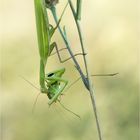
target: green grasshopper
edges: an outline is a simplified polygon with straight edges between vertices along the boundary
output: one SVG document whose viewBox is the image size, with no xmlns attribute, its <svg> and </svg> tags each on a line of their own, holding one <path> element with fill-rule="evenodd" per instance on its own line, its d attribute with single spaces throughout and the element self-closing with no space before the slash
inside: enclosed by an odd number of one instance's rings
<svg viewBox="0 0 140 140">
<path fill-rule="evenodd" d="M 58 55 L 58 57 L 61 63 L 65 62 L 70 59 L 71 59 L 71 57 L 64 60 L 62 60 L 60 56 L 59 51 L 55 42 L 51 43 L 51 39 L 60 22 L 65 11 L 66 7 L 65 7 L 59 20 L 57 23 L 56 27 L 54 27 L 50 24 L 49 23 L 48 15 L 47 13 L 46 6 L 47 2 L 50 2 L 54 4 L 57 3 L 57 0 L 51 0 L 46 2 L 45 0 L 34 0 L 35 7 L 36 23 L 37 30 L 38 42 L 40 58 L 40 89 L 41 93 L 47 94 L 47 95 L 50 100 L 48 103 L 50 105 L 58 100 L 58 98 L 62 93 L 68 83 L 68 81 L 62 78 L 63 73 L 64 75 L 65 69 L 65 68 L 60 69 L 46 74 L 45 70 L 48 58 L 51 54 L 55 47 Z M 80 53 L 76 54 L 72 56 L 81 55 L 83 55 Z"/>
</svg>

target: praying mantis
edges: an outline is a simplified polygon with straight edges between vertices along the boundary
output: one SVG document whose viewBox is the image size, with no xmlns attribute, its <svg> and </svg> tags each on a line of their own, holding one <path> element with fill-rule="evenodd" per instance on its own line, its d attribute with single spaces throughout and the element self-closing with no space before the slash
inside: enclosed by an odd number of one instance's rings
<svg viewBox="0 0 140 140">
<path fill-rule="evenodd" d="M 68 80 L 63 79 L 62 77 L 65 71 L 65 68 L 61 68 L 61 69 L 50 72 L 51 73 L 46 74 L 45 70 L 47 62 L 48 59 L 55 47 L 60 62 L 63 63 L 67 61 L 72 58 L 75 64 L 76 69 L 79 71 L 80 75 L 85 86 L 89 91 L 89 88 L 88 81 L 86 77 L 83 73 L 76 59 L 75 60 L 75 56 L 80 55 L 87 55 L 85 54 L 79 53 L 74 55 L 72 51 L 71 50 L 67 37 L 66 31 L 64 27 L 64 33 L 62 30 L 59 25 L 63 15 L 65 11 L 68 4 L 68 2 L 66 5 L 63 11 L 59 20 L 58 20 L 54 6 L 58 3 L 58 0 L 34 0 L 35 10 L 36 21 L 37 35 L 38 39 L 38 43 L 40 58 L 40 89 L 41 93 L 47 94 L 47 95 L 50 100 L 48 103 L 50 105 L 55 102 L 58 101 L 58 97 L 60 96 L 67 85 L 68 84 Z M 58 27 L 58 29 L 66 45 L 66 48 L 64 49 L 67 49 L 71 56 L 71 57 L 68 58 L 64 60 L 61 59 L 58 48 L 56 42 L 51 43 L 51 39 L 55 32 Z M 53 27 L 49 22 L 47 11 L 47 7 L 48 8 L 51 10 L 54 17 L 56 23 L 56 27 Z M 80 10 L 81 4 L 78 6 L 77 7 L 77 17 L 79 20 L 79 18 L 81 14 Z M 77 0 L 77 2 L 79 1 L 81 0 Z M 62 48 L 60 51 L 63 50 Z"/>
<path fill-rule="evenodd" d="M 49 22 L 49 21 L 46 8 L 47 6 L 48 8 L 50 3 L 53 4 L 57 3 L 57 0 L 34 0 L 35 10 L 36 21 L 37 33 L 39 50 L 40 58 L 40 89 L 41 93 L 47 94 L 47 95 L 50 100 L 48 103 L 50 105 L 58 100 L 58 98 L 62 93 L 68 83 L 68 81 L 62 78 L 63 73 L 64 75 L 65 69 L 66 68 L 62 68 L 58 70 L 53 71 L 47 74 L 46 74 L 45 70 L 48 58 L 51 54 L 54 48 L 56 48 L 56 51 L 58 55 L 58 57 L 61 63 L 65 62 L 75 56 L 80 55 L 82 54 L 80 53 L 73 55 L 72 53 L 72 57 L 68 58 L 64 60 L 61 59 L 57 45 L 55 42 L 51 43 L 51 39 L 58 26 L 65 11 L 66 7 L 64 9 L 60 18 L 57 23 L 56 27 L 53 27 Z"/>
</svg>

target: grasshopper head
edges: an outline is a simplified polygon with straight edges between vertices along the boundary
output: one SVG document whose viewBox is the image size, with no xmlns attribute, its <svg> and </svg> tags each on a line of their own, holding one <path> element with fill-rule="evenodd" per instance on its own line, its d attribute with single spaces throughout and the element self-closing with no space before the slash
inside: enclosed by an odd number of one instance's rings
<svg viewBox="0 0 140 140">
<path fill-rule="evenodd" d="M 49 73 L 45 76 L 45 80 L 47 84 L 47 87 L 49 87 L 58 85 L 59 87 L 60 83 L 60 79 L 64 73 L 65 72 L 65 68 L 62 68 L 62 69 L 54 71 Z M 57 87 L 55 87 L 55 88 L 56 88 Z"/>
<path fill-rule="evenodd" d="M 63 69 L 58 70 L 48 73 L 46 77 L 49 77 L 47 78 L 52 77 L 60 77 L 64 74 L 65 70 L 65 68 L 61 68 Z"/>
</svg>

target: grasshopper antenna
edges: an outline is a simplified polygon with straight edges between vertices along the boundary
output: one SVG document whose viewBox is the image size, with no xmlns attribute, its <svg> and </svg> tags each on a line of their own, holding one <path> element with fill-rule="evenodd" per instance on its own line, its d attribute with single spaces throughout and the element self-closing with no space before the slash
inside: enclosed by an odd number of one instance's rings
<svg viewBox="0 0 140 140">
<path fill-rule="evenodd" d="M 24 80 L 38 91 L 40 91 L 40 89 L 38 88 L 32 83 L 28 80 L 22 76 L 18 76 Z M 37 94 L 36 98 L 33 104 L 32 110 L 32 114 L 33 114 L 37 103 L 37 101 L 39 97 L 39 95 L 42 93 L 38 93 L 40 94 Z"/>
<path fill-rule="evenodd" d="M 58 101 L 62 108 L 63 108 L 67 111 L 75 116 L 79 119 L 81 120 L 81 117 L 77 114 L 65 107 L 60 101 L 59 99 Z"/>
<path fill-rule="evenodd" d="M 66 92 L 67 91 L 76 83 L 82 78 L 80 77 L 78 78 L 74 81 L 74 82 L 69 85 L 65 91 Z"/>
<path fill-rule="evenodd" d="M 90 75 L 93 76 L 114 76 L 120 73 L 110 73 L 108 74 L 100 74 Z"/>
<path fill-rule="evenodd" d="M 110 73 L 108 74 L 95 74 L 91 75 L 92 77 L 95 76 L 102 76 L 100 77 L 104 76 L 102 77 L 109 76 L 114 76 L 120 73 Z M 66 92 L 67 91 L 76 83 L 82 78 L 80 77 L 79 77 L 72 83 L 71 83 L 65 91 Z"/>
<path fill-rule="evenodd" d="M 38 93 L 34 102 L 32 109 L 32 113 L 33 115 L 37 102 L 37 101 L 39 97 L 39 95 L 42 93 Z"/>
<path fill-rule="evenodd" d="M 38 88 L 32 83 L 22 76 L 18 76 L 24 80 L 37 90 L 40 91 L 40 89 Z"/>
</svg>

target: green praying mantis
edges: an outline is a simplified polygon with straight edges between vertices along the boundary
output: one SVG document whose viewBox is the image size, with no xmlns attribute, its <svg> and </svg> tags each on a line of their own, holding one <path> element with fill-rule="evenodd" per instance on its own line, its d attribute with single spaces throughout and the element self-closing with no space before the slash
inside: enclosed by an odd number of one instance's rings
<svg viewBox="0 0 140 140">
<path fill-rule="evenodd" d="M 58 101 L 59 101 L 58 98 L 60 96 L 67 85 L 68 84 L 68 80 L 63 79 L 62 77 L 65 71 L 65 68 L 62 68 L 58 70 L 53 71 L 49 73 L 46 73 L 46 66 L 49 56 L 51 56 L 52 52 L 54 49 L 55 48 L 60 62 L 63 63 L 71 59 L 72 58 L 74 62 L 75 66 L 79 73 L 86 88 L 89 90 L 89 86 L 87 78 L 83 73 L 76 59 L 75 60 L 75 56 L 80 55 L 87 55 L 85 54 L 79 53 L 74 55 L 70 47 L 67 37 L 66 30 L 62 31 L 62 30 L 59 25 L 63 15 L 65 11 L 68 4 L 68 2 L 66 5 L 62 13 L 60 18 L 58 20 L 55 9 L 55 6 L 58 2 L 58 0 L 34 0 L 35 8 L 36 23 L 37 31 L 38 42 L 40 58 L 40 89 L 41 93 L 47 94 L 47 95 L 50 100 L 48 103 L 50 105 L 55 102 Z M 63 49 L 58 49 L 56 42 L 51 43 L 51 39 L 55 32 L 58 27 L 58 29 L 66 45 L 66 48 L 63 48 L 66 49 L 67 49 L 71 56 L 71 57 L 68 58 L 64 60 L 62 60 L 60 56 L 59 51 L 62 51 Z M 54 19 L 56 23 L 56 27 L 54 27 L 49 23 L 48 12 L 47 14 L 47 9 L 50 9 L 52 12 Z M 77 15 L 77 19 L 80 19 L 81 11 L 81 0 L 77 0 Z M 110 76 L 116 75 L 114 74 L 106 74 Z M 105 75 L 93 75 L 96 76 L 107 76 Z M 78 4 L 79 1 L 80 4 Z"/>
<path fill-rule="evenodd" d="M 73 55 L 72 53 L 72 57 L 68 58 L 64 60 L 61 59 L 57 45 L 55 42 L 51 43 L 51 39 L 54 34 L 54 33 L 59 25 L 59 24 L 64 13 L 67 5 L 65 7 L 60 18 L 57 23 L 56 27 L 53 27 L 49 22 L 48 16 L 46 8 L 49 7 L 50 4 L 54 4 L 57 3 L 57 0 L 53 0 L 49 1 L 45 0 L 34 0 L 35 7 L 36 23 L 37 30 L 38 42 L 40 58 L 40 89 L 41 93 L 43 93 L 47 94 L 47 95 L 50 100 L 48 103 L 50 105 L 58 100 L 58 98 L 62 93 L 68 83 L 68 81 L 62 78 L 63 73 L 64 75 L 65 69 L 65 68 L 60 69 L 46 74 L 45 70 L 48 58 L 51 54 L 54 48 L 56 48 L 56 51 L 58 55 L 58 57 L 61 63 L 65 62 L 73 57 L 79 55 L 83 55 L 80 53 Z"/>
</svg>

